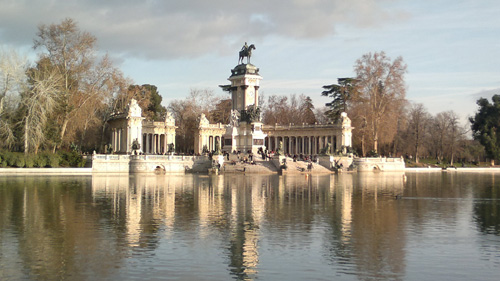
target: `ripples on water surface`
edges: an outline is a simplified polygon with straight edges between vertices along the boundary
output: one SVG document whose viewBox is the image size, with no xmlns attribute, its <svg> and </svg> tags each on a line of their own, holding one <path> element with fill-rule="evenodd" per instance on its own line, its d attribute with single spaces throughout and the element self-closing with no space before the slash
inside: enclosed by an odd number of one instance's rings
<svg viewBox="0 0 500 281">
<path fill-rule="evenodd" d="M 164 176 L 18 177 L 0 177 L 0 280 L 140 280 L 149 279 L 172 280 L 400 280 L 497 280 L 500 272 L 500 174 L 406 173 L 352 174 L 316 176 L 244 176 L 168 175 Z"/>
</svg>

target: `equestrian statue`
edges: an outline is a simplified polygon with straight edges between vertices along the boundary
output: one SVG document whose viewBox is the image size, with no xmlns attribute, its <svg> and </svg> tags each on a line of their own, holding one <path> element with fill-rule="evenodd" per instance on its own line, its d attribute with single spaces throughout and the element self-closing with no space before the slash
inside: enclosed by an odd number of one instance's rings
<svg viewBox="0 0 500 281">
<path fill-rule="evenodd" d="M 243 63 L 243 58 L 246 57 L 247 57 L 247 62 L 249 65 L 252 51 L 252 49 L 256 49 L 256 48 L 253 43 L 249 46 L 248 47 L 247 43 L 246 41 L 240 52 L 239 53 L 239 57 L 238 64 L 240 64 L 240 60 L 242 65 Z"/>
</svg>

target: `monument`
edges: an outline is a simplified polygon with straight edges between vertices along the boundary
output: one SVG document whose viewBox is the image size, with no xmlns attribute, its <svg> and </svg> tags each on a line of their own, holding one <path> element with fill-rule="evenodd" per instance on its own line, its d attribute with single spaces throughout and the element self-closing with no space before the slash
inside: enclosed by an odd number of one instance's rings
<svg viewBox="0 0 500 281">
<path fill-rule="evenodd" d="M 262 78 L 259 74 L 259 69 L 254 65 L 250 64 L 251 51 L 256 49 L 252 43 L 249 47 L 246 42 L 239 54 L 238 65 L 231 70 L 231 75 L 228 79 L 232 85 L 220 86 L 225 90 L 231 93 L 232 105 L 231 118 L 230 122 L 226 127 L 226 131 L 224 135 L 223 151 L 228 152 L 240 151 L 245 153 L 250 152 L 255 154 L 259 151 L 265 151 L 264 140 L 266 136 L 262 130 L 263 125 L 260 116 L 260 109 L 258 104 L 259 96 L 258 92 L 259 88 L 259 83 Z M 247 63 L 242 63 L 245 56 L 247 59 Z"/>
</svg>

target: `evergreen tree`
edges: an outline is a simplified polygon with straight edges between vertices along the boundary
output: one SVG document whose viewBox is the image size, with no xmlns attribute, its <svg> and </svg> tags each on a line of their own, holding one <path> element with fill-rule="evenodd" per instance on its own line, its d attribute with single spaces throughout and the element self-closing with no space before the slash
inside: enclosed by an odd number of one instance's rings
<svg viewBox="0 0 500 281">
<path fill-rule="evenodd" d="M 317 122 L 313 109 L 314 111 L 314 106 L 312 103 L 312 99 L 308 96 L 302 99 L 302 103 L 300 107 L 301 118 L 305 124 L 313 124 Z"/>
<path fill-rule="evenodd" d="M 147 111 L 149 111 L 153 117 L 153 120 L 158 121 L 163 119 L 166 113 L 166 108 L 161 104 L 162 102 L 162 97 L 159 93 L 156 86 L 154 85 L 145 84 L 141 86 L 146 90 L 149 91 L 149 95 L 150 101 Z"/>
<path fill-rule="evenodd" d="M 323 86 L 324 91 L 322 92 L 322 96 L 328 96 L 332 98 L 331 102 L 325 104 L 329 109 L 325 113 L 332 121 L 336 121 L 339 119 L 342 112 L 346 112 L 348 108 L 348 103 L 355 91 L 355 84 L 356 80 L 353 78 L 338 78 L 338 84 L 327 85 Z"/>
<path fill-rule="evenodd" d="M 500 127 L 500 95 L 494 95 L 492 98 L 493 103 L 490 103 L 486 98 L 480 98 L 477 102 L 479 109 L 474 117 L 469 118 L 474 139 L 479 141 L 485 148 L 487 156 L 493 159 L 500 159 L 500 134 L 498 131 Z"/>
</svg>

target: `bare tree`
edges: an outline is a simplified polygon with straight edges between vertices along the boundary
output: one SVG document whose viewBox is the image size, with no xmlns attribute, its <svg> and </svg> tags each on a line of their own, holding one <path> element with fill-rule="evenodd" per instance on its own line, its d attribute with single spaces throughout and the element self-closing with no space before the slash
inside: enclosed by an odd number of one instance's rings
<svg viewBox="0 0 500 281">
<path fill-rule="evenodd" d="M 433 143 L 434 149 L 433 149 L 435 157 L 440 163 L 443 160 L 445 151 L 446 139 L 449 128 L 449 119 L 448 112 L 441 112 L 436 115 L 433 120 L 433 126 L 432 130 L 433 130 L 431 143 Z"/>
<path fill-rule="evenodd" d="M 107 122 L 112 115 L 119 113 L 123 113 L 126 107 L 121 107 L 122 104 L 127 104 L 131 99 L 127 99 L 129 86 L 133 82 L 129 79 L 125 78 L 120 71 L 117 70 L 112 73 L 112 78 L 106 82 L 109 85 L 105 88 L 113 95 L 109 96 L 105 96 L 110 99 L 102 101 L 107 105 L 109 105 L 95 112 L 97 114 L 99 127 L 99 131 L 96 131 L 96 135 L 100 137 L 96 148 L 100 151 L 104 151 L 104 147 L 107 142 L 106 140 Z M 84 139 L 82 137 L 82 142 Z"/>
<path fill-rule="evenodd" d="M 454 162 L 455 156 L 463 150 L 463 146 L 466 142 L 465 138 L 467 131 L 462 124 L 460 126 L 459 118 L 453 110 L 439 113 L 434 117 L 433 122 L 431 141 L 431 147 L 436 159 L 441 162 L 446 156 L 452 166 Z"/>
<path fill-rule="evenodd" d="M 452 167 L 454 164 L 455 156 L 459 153 L 463 151 L 463 145 L 465 140 L 465 136 L 467 132 L 463 125 L 460 125 L 459 116 L 453 111 L 449 111 L 448 114 L 449 129 L 448 134 L 448 144 L 450 164 Z"/>
<path fill-rule="evenodd" d="M 262 110 L 263 112 L 262 117 L 263 123 L 271 125 L 278 124 L 286 124 L 287 121 L 289 121 L 287 111 L 290 110 L 288 103 L 288 97 L 284 96 L 272 95 L 268 97 L 266 106 Z"/>
<path fill-rule="evenodd" d="M 330 119 L 329 118 L 326 114 L 326 113 L 328 110 L 329 109 L 325 106 L 322 107 L 314 109 L 314 114 L 318 123 L 320 124 L 324 124 L 328 123 Z"/>
<path fill-rule="evenodd" d="M 426 139 L 431 117 L 423 105 L 423 104 L 418 103 L 412 105 L 409 112 L 408 129 L 409 137 L 412 143 L 414 148 L 415 162 L 419 163 L 420 152 L 423 146 Z"/>
<path fill-rule="evenodd" d="M 355 107 L 363 108 L 357 111 L 363 115 L 361 119 L 365 119 L 371 132 L 371 138 L 374 152 L 378 152 L 381 135 L 385 138 L 384 142 L 391 142 L 396 132 L 398 116 L 401 112 L 400 109 L 406 104 L 405 91 L 406 93 L 404 76 L 407 67 L 400 56 L 393 61 L 382 52 L 379 53 L 369 53 L 364 55 L 356 61 L 355 70 L 357 75 L 356 80 L 357 91 L 352 100 Z"/>
<path fill-rule="evenodd" d="M 229 124 L 231 115 L 232 105 L 232 100 L 230 99 L 224 99 L 215 105 L 215 109 L 210 112 L 210 119 L 214 122 L 216 123 Z"/>
<path fill-rule="evenodd" d="M 49 113 L 53 111 L 57 103 L 56 101 L 60 87 L 60 82 L 62 78 L 57 70 L 52 67 L 49 63 L 44 64 L 39 64 L 37 68 L 33 68 L 28 71 L 29 75 L 29 81 L 30 87 L 28 91 L 22 95 L 21 103 L 24 114 L 23 122 L 24 124 L 24 153 L 34 152 L 36 155 L 41 144 L 45 139 L 45 134 L 44 130 L 48 119 Z"/>
<path fill-rule="evenodd" d="M 81 31 L 72 19 L 65 19 L 60 24 L 40 25 L 38 29 L 37 37 L 34 41 L 34 49 L 41 49 L 45 51 L 40 53 L 40 61 L 46 59 L 55 67 L 62 78 L 60 84 L 60 88 L 58 100 L 58 120 L 60 127 L 59 135 L 61 143 L 68 143 L 72 141 L 76 141 L 76 130 L 81 130 L 80 123 L 76 118 L 82 110 L 88 106 L 94 106 L 97 104 L 101 104 L 101 100 L 109 99 L 110 87 L 109 82 L 117 71 L 112 66 L 110 60 L 106 57 L 98 60 L 95 54 L 95 50 L 96 38 L 89 33 Z M 68 128 L 72 128 L 71 139 L 66 137 Z M 73 119 L 75 122 L 70 124 Z"/>
<path fill-rule="evenodd" d="M 169 110 L 173 115 L 176 121 L 176 125 L 178 128 L 176 131 L 176 143 L 177 145 L 176 150 L 183 152 L 188 153 L 194 150 L 194 134 L 198 124 L 199 118 L 202 113 L 206 115 L 208 118 L 212 118 L 210 113 L 216 109 L 216 105 L 220 102 L 221 98 L 214 95 L 214 91 L 206 89 L 202 90 L 198 89 L 192 89 L 188 97 L 183 100 L 175 100 L 170 103 L 168 107 Z M 214 119 L 209 121 L 214 122 Z"/>
<path fill-rule="evenodd" d="M 14 51 L 12 50 L 6 50 L 0 49 L 0 138 L 2 146 L 11 148 L 15 141 L 15 137 L 13 131 L 12 116 L 16 106 L 15 103 L 11 103 L 9 107 L 7 101 L 19 98 L 20 93 L 22 92 L 26 85 L 26 75 L 25 73 L 27 65 L 27 60 Z"/>
<path fill-rule="evenodd" d="M 314 112 L 314 107 L 310 98 L 303 95 L 296 96 L 298 95 L 293 94 L 290 97 L 273 95 L 269 96 L 266 104 L 263 108 L 263 123 L 271 125 L 278 124 L 287 125 L 291 123 L 296 124 L 300 124 L 304 123 L 309 124 L 313 124 L 317 121 Z"/>
</svg>

